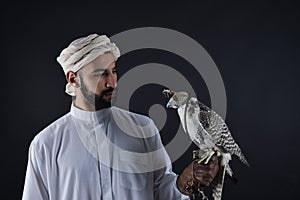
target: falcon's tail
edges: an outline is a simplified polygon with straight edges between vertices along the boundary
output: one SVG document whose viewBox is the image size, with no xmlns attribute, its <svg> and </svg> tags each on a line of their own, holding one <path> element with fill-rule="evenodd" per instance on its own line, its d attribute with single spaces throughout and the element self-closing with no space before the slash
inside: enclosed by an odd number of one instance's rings
<svg viewBox="0 0 300 200">
<path fill-rule="evenodd" d="M 234 174 L 230 166 L 229 165 L 228 163 L 225 167 L 225 170 L 230 177 L 234 184 L 236 184 L 238 180 L 237 179 Z"/>
<path fill-rule="evenodd" d="M 225 172 L 225 166 L 221 166 L 216 177 L 214 179 L 211 184 L 212 186 L 212 190 L 213 194 L 212 195 L 214 199 L 215 200 L 221 200 L 223 186 L 224 182 Z"/>
<path fill-rule="evenodd" d="M 239 157 L 239 158 L 243 164 L 244 163 L 246 166 L 250 167 L 250 166 L 243 153 L 241 151 Z"/>
<path fill-rule="evenodd" d="M 235 144 L 235 146 L 233 154 L 239 158 L 242 163 L 249 167 L 250 167 L 250 166 L 247 160 L 246 159 L 246 158 L 238 144 Z"/>
</svg>

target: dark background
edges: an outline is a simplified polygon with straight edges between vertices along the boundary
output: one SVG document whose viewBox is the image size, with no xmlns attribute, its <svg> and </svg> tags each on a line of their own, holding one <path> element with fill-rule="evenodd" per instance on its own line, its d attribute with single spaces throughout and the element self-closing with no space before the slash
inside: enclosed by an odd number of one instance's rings
<svg viewBox="0 0 300 200">
<path fill-rule="evenodd" d="M 235 138 L 242 148 L 251 166 L 247 168 L 234 157 L 232 167 L 239 181 L 237 185 L 232 184 L 227 177 L 222 199 L 300 199 L 298 191 L 300 184 L 298 147 L 300 147 L 299 136 L 300 125 L 299 120 L 299 78 L 300 74 L 299 3 L 295 1 L 206 1 L 196 3 L 190 1 L 170 2 L 162 1 L 158 2 L 122 3 L 101 1 L 87 2 L 52 3 L 8 2 L 1 4 L 1 65 L 0 69 L 1 97 L 1 134 L 3 138 L 1 148 L 2 155 L 1 168 L 1 199 L 21 199 L 27 162 L 27 155 L 30 142 L 37 133 L 57 118 L 69 111 L 71 99 L 64 93 L 65 81 L 63 72 L 56 59 L 61 50 L 75 38 L 92 33 L 106 34 L 110 36 L 129 29 L 149 26 L 169 28 L 183 33 L 194 39 L 206 49 L 218 67 L 225 85 L 227 96 L 227 121 Z M 175 68 L 185 62 L 173 54 L 157 50 L 142 50 L 124 55 L 120 60 L 119 77 L 134 66 L 150 62 L 156 62 L 166 64 Z M 163 86 L 153 85 L 139 88 L 131 98 L 130 110 L 146 114 L 148 109 L 159 96 L 142 99 L 144 95 L 160 90 Z M 201 100 L 210 106 L 210 100 L 205 85 L 200 77 L 194 77 L 192 72 L 187 69 L 186 74 L 190 80 L 199 80 L 199 85 L 195 86 L 197 91 L 202 90 Z M 191 146 L 185 154 L 174 163 L 174 171 L 180 173 L 191 159 L 191 152 L 195 146 Z M 174 111 L 168 111 L 168 119 L 172 119 L 175 127 L 179 125 Z M 162 135 L 163 142 L 168 143 L 173 136 L 169 130 L 167 134 Z M 166 99 L 162 99 L 160 104 L 165 104 Z M 170 125 L 164 131 L 173 129 Z M 138 104 L 143 100 L 144 104 Z"/>
</svg>

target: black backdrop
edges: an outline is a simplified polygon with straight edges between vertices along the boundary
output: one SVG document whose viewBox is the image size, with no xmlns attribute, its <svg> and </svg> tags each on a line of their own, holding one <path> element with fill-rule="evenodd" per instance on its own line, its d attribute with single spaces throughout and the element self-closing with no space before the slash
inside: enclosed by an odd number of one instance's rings
<svg viewBox="0 0 300 200">
<path fill-rule="evenodd" d="M 207 51 L 217 65 L 224 81 L 227 97 L 227 115 L 226 120 L 230 126 L 233 134 L 246 155 L 252 167 L 248 169 L 234 158 L 232 165 L 239 182 L 235 185 L 227 180 L 223 194 L 224 199 L 296 199 L 300 196 L 298 192 L 300 182 L 298 153 L 299 141 L 299 78 L 300 73 L 299 62 L 300 45 L 299 32 L 299 4 L 295 1 L 200 1 L 196 4 L 190 1 L 180 2 L 154 2 L 132 3 L 102 2 L 32 3 L 25 1 L 24 3 L 10 2 L 2 5 L 1 18 L 1 91 L 1 105 L 2 117 L 1 122 L 2 134 L 1 189 L 1 199 L 20 199 L 22 194 L 29 145 L 34 136 L 47 125 L 69 110 L 71 99 L 64 92 L 65 79 L 61 68 L 55 58 L 65 46 L 75 38 L 94 32 L 110 36 L 129 29 L 148 26 L 169 28 L 184 33 L 199 42 Z M 174 55 L 157 50 L 144 50 L 131 53 L 120 59 L 119 77 L 133 66 L 150 62 L 162 63 L 175 67 L 184 62 Z M 130 109 L 137 112 L 148 114 L 147 108 L 160 100 L 158 96 L 146 96 L 151 92 L 162 89 L 160 85 L 146 85 L 135 92 L 130 102 Z M 192 147 L 174 163 L 174 171 L 178 173 L 190 162 Z M 205 85 L 199 81 L 198 91 L 205 91 L 201 100 L 210 105 L 209 97 Z M 162 134 L 163 143 L 167 143 L 172 137 L 171 127 L 163 127 L 166 134 Z M 178 123 L 174 112 L 168 111 L 168 119 Z M 199 80 L 190 74 L 189 80 Z M 161 100 L 163 105 L 166 100 Z"/>
</svg>

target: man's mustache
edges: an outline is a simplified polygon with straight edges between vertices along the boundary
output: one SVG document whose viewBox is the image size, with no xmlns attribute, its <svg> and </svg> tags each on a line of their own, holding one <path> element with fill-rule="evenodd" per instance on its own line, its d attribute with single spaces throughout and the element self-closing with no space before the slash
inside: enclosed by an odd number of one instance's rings
<svg viewBox="0 0 300 200">
<path fill-rule="evenodd" d="M 101 92 L 101 96 L 104 96 L 105 94 L 113 92 L 115 89 L 113 88 L 109 88 Z"/>
</svg>

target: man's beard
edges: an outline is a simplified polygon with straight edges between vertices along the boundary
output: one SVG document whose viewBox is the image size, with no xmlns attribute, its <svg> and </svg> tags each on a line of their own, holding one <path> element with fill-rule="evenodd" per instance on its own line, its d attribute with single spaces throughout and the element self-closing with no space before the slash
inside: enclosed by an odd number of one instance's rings
<svg viewBox="0 0 300 200">
<path fill-rule="evenodd" d="M 80 89 L 82 94 L 85 99 L 86 102 L 91 106 L 95 108 L 95 110 L 104 109 L 102 108 L 107 108 L 111 107 L 111 101 L 108 101 L 103 98 L 105 94 L 109 93 L 114 91 L 114 88 L 111 87 L 103 91 L 99 94 L 94 93 L 88 89 L 86 85 L 83 80 L 82 78 L 81 80 L 81 85 Z"/>
</svg>

